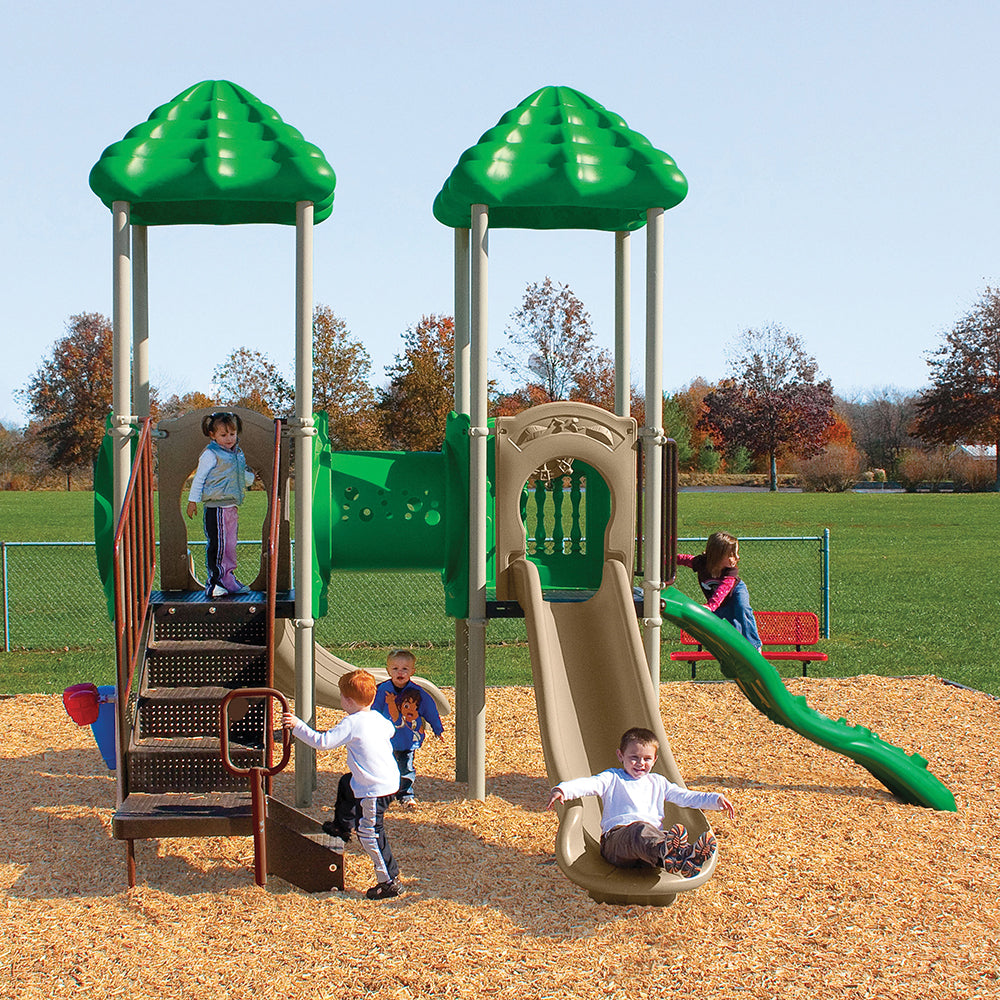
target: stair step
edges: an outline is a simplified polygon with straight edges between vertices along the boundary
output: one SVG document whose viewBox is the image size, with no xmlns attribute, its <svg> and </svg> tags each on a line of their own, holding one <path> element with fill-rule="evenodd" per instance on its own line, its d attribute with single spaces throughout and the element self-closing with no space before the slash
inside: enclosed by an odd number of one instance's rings
<svg viewBox="0 0 1000 1000">
<path fill-rule="evenodd" d="M 200 642 L 167 640 L 154 642 L 147 650 L 144 683 L 148 688 L 219 686 L 231 688 L 261 686 L 267 679 L 267 647 L 222 641 L 210 641 Z"/>
<path fill-rule="evenodd" d="M 132 743 L 129 749 L 128 760 L 129 792 L 165 793 L 173 791 L 186 792 L 234 791 L 246 787 L 248 777 L 232 774 L 223 766 L 219 740 L 208 737 L 186 737 L 182 738 L 154 738 Z M 246 768 L 263 765 L 264 753 L 260 746 L 230 745 L 230 758 L 235 767 Z"/>
<path fill-rule="evenodd" d="M 137 706 L 137 740 L 143 741 L 159 737 L 208 736 L 218 738 L 220 731 L 220 702 L 232 690 L 224 687 L 201 687 L 150 688 L 140 694 Z M 229 706 L 229 734 L 232 741 L 245 743 L 260 741 L 264 735 L 266 718 L 266 702 L 262 699 L 234 699 Z"/>
<path fill-rule="evenodd" d="M 237 641 L 262 641 L 266 632 L 267 600 L 264 592 L 252 592 L 215 601 L 208 600 L 202 592 L 155 592 L 151 594 L 151 606 L 154 612 L 154 628 L 157 635 L 166 638 L 188 637 L 208 639 L 219 638 Z M 276 610 L 277 617 L 294 617 L 294 593 L 279 591 Z"/>
<path fill-rule="evenodd" d="M 139 792 L 129 794 L 113 815 L 112 831 L 115 839 L 141 839 L 159 837 L 181 837 L 251 835 L 252 831 L 252 812 L 250 792 L 245 790 L 239 792 L 177 793 L 154 794 Z"/>
</svg>

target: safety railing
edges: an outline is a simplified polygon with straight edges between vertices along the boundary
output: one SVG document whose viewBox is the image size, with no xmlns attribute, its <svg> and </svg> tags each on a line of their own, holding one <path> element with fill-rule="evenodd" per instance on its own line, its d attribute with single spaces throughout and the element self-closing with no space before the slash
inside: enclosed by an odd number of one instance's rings
<svg viewBox="0 0 1000 1000">
<path fill-rule="evenodd" d="M 132 466 L 132 470 L 114 538 L 113 550 L 116 654 L 119 701 L 120 708 L 127 705 L 133 677 L 142 647 L 147 612 L 155 574 L 156 548 L 153 497 L 153 468 L 151 422 L 147 419 L 142 421 L 142 427 Z"/>
</svg>

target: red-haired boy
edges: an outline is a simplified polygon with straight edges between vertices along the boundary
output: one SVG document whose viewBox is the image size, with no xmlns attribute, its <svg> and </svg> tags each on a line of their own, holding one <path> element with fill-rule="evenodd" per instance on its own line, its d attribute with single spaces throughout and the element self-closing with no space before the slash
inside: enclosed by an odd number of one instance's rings
<svg viewBox="0 0 1000 1000">
<path fill-rule="evenodd" d="M 398 896 L 402 890 L 398 879 L 399 870 L 387 840 L 383 823 L 384 812 L 399 787 L 399 774 L 390 743 L 394 730 L 393 723 L 378 713 L 371 711 L 377 685 L 372 675 L 362 670 L 356 670 L 340 677 L 338 681 L 342 708 L 348 715 L 331 730 L 317 732 L 289 711 L 282 716 L 282 723 L 297 739 L 322 751 L 346 745 L 349 771 L 340 778 L 334 810 L 334 819 L 323 824 L 324 831 L 345 841 L 350 840 L 352 828 L 357 830 L 360 843 L 373 862 L 377 883 L 365 892 L 368 899 L 382 899 Z"/>
</svg>

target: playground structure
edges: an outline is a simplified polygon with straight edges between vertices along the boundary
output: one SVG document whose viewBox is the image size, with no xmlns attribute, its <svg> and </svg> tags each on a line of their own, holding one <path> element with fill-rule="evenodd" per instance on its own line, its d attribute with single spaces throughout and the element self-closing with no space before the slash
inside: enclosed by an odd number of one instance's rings
<svg viewBox="0 0 1000 1000">
<path fill-rule="evenodd" d="M 335 179 L 321 152 L 246 91 L 224 81 L 206 81 L 184 92 L 106 150 L 91 173 L 91 186 L 113 212 L 115 397 L 106 460 L 105 525 L 115 524 L 115 561 L 104 561 L 114 595 L 118 656 L 116 837 L 127 841 L 130 882 L 134 882 L 134 838 L 248 832 L 251 814 L 236 776 L 217 765 L 220 738 L 243 770 L 269 768 L 270 703 L 258 697 L 230 727 L 218 708 L 234 689 L 285 687 L 301 717 L 311 721 L 317 703 L 337 704 L 335 678 L 351 665 L 314 646 L 313 621 L 323 613 L 328 575 L 348 566 L 435 567 L 442 571 L 446 611 L 456 619 L 456 775 L 473 799 L 485 797 L 485 629 L 490 613 L 517 606 L 526 616 L 543 748 L 552 783 L 613 766 L 618 736 L 631 725 L 646 725 L 660 738 L 659 770 L 683 786 L 659 713 L 660 635 L 664 617 L 708 647 L 754 705 L 774 720 L 860 762 L 907 801 L 952 810 L 955 802 L 922 762 L 859 728 L 827 720 L 787 694 L 776 672 L 735 631 L 672 588 L 676 500 L 670 445 L 662 428 L 663 216 L 684 198 L 688 183 L 670 158 L 598 103 L 566 87 L 544 87 L 510 111 L 462 156 L 434 203 L 434 217 L 455 231 L 455 410 L 441 454 L 334 453 L 325 439 L 323 415 L 312 415 L 312 229 L 331 213 Z M 201 413 L 159 425 L 161 592 L 153 592 L 152 453 L 149 407 L 146 254 L 148 225 L 266 222 L 296 225 L 296 410 L 286 429 L 241 410 L 248 464 L 271 469 L 261 568 L 250 595 L 205 603 L 188 557 L 179 493 L 203 443 L 193 432 Z M 489 424 L 486 403 L 488 232 L 491 227 L 596 229 L 614 234 L 616 413 L 583 404 L 553 403 Z M 557 858 L 563 872 L 599 900 L 663 905 L 712 877 L 714 857 L 696 878 L 612 868 L 599 855 L 599 806 L 588 800 L 561 806 Z M 630 417 L 630 232 L 646 228 L 646 427 Z M 561 503 L 564 479 L 572 483 L 566 524 L 529 546 L 525 526 L 532 497 L 553 481 Z M 288 440 L 296 441 L 296 558 L 291 574 L 287 514 Z M 296 807 L 310 806 L 316 772 L 312 750 L 296 748 Z M 185 718 L 184 746 L 156 743 L 163 715 Z M 702 813 L 674 809 L 680 818 L 695 836 L 710 828 Z M 194 673 L 156 680 L 172 652 Z M 633 589 L 637 535 L 643 552 L 639 619 Z M 637 456 L 641 454 L 642 525 L 636 525 Z M 315 842 L 304 827 L 288 834 Z"/>
</svg>

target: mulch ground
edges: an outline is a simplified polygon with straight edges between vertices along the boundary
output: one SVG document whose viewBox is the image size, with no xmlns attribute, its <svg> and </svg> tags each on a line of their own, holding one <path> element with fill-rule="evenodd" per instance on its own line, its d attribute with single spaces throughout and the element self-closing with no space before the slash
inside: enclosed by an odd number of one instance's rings
<svg viewBox="0 0 1000 1000">
<path fill-rule="evenodd" d="M 504 688 L 488 691 L 488 798 L 471 802 L 455 781 L 453 731 L 444 744 L 431 739 L 418 754 L 418 807 L 391 811 L 386 823 L 407 892 L 396 900 L 369 903 L 362 894 L 373 878 L 367 856 L 349 847 L 346 892 L 310 896 L 273 877 L 263 890 L 254 884 L 250 838 L 136 842 L 139 886 L 127 890 L 123 845 L 109 837 L 115 788 L 87 729 L 78 729 L 66 716 L 59 696 L 18 696 L 0 700 L 2 783 L 0 790 L 0 997 L 27 1000 L 57 997 L 344 999 L 367 997 L 619 998 L 944 998 L 1000 996 L 1000 808 L 996 797 L 1000 702 L 929 677 L 788 680 L 820 712 L 855 723 L 922 757 L 957 796 L 956 814 L 903 806 L 861 767 L 766 721 L 728 684 L 670 683 L 661 688 L 661 710 L 678 765 L 690 788 L 724 790 L 737 804 L 735 823 L 711 812 L 722 853 L 713 880 L 664 909 L 596 904 L 561 875 L 552 857 L 557 818 L 544 810 L 547 788 L 531 690 Z M 314 814 L 322 817 L 344 764 L 343 750 L 322 754 Z M 275 782 L 278 796 L 293 801 L 293 778 L 285 773 Z M 323 711 L 320 723 L 329 726 L 339 715 Z"/>
</svg>

